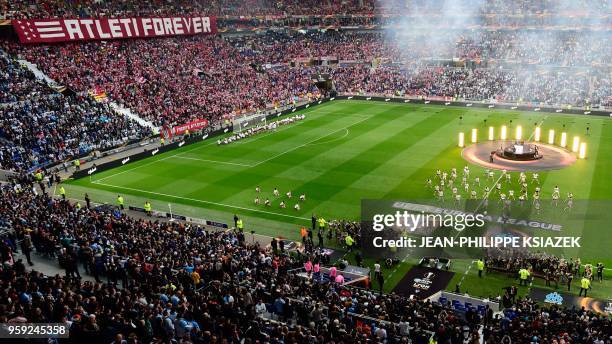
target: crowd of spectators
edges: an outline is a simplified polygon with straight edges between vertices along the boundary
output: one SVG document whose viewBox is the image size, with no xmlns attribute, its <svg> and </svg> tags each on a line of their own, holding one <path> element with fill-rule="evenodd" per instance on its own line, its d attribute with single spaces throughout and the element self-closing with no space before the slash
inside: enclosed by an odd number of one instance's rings
<svg viewBox="0 0 612 344">
<path fill-rule="evenodd" d="M 114 0 L 108 1 L 85 0 L 60 2 L 44 0 L 2 0 L 0 4 L 0 13 L 6 18 L 37 18 L 70 17 L 113 16 L 144 16 L 178 14 L 199 14 L 222 16 L 244 16 L 267 15 L 279 16 L 286 15 L 322 15 L 345 14 L 373 14 L 375 10 L 375 1 L 369 0 L 326 0 L 322 2 L 314 0 L 286 0 L 282 1 L 268 0 L 220 0 L 201 2 L 187 0 L 153 1 L 145 2 L 133 0 L 121 1 Z"/>
<path fill-rule="evenodd" d="M 374 70 L 368 66 L 339 67 L 332 71 L 337 91 L 341 93 L 360 94 L 406 95 L 497 102 L 555 106 L 588 106 L 599 105 L 609 107 L 612 103 L 612 94 L 609 85 L 609 77 L 602 73 L 587 73 L 583 71 L 559 71 L 544 69 L 532 69 L 526 70 L 510 68 L 500 69 L 482 68 L 423 67 L 416 70 L 405 70 L 395 66 L 380 66 Z M 595 81 L 591 86 L 590 81 Z"/>
<path fill-rule="evenodd" d="M 397 46 L 385 40 L 384 32 L 361 32 L 357 33 L 332 31 L 326 32 L 309 32 L 301 33 L 296 31 L 290 32 L 278 32 L 270 31 L 265 34 L 230 37 L 226 40 L 239 51 L 242 55 L 246 55 L 254 58 L 254 62 L 262 64 L 269 63 L 284 63 L 298 59 L 317 57 L 335 57 L 346 60 L 370 61 L 375 58 L 383 56 L 389 58 L 400 58 Z"/>
<path fill-rule="evenodd" d="M 583 67 L 610 66 L 612 62 L 612 47 L 607 43 L 610 36 L 605 33 L 544 31 L 540 30 L 498 30 L 452 31 L 440 30 L 434 34 L 430 32 L 405 32 L 399 29 L 394 31 L 351 32 L 347 31 L 309 32 L 301 33 L 297 31 L 285 32 L 270 31 L 265 34 L 237 36 L 227 40 L 241 52 L 246 52 L 253 56 L 260 55 L 258 62 L 263 63 L 287 62 L 297 58 L 318 57 L 338 57 L 344 60 L 360 60 L 370 61 L 376 57 L 404 63 L 417 59 L 451 59 L 506 62 L 510 64 L 540 65 L 562 67 Z"/>
<path fill-rule="evenodd" d="M 170 340 L 199 343 L 224 342 L 260 342 L 311 343 L 346 342 L 429 343 L 431 338 L 441 343 L 477 342 L 482 338 L 485 343 L 501 343 L 507 335 L 515 342 L 525 343 L 558 341 L 603 344 L 608 340 L 612 324 L 609 319 L 586 310 L 540 307 L 529 299 L 519 299 L 499 317 L 489 310 L 481 314 L 470 310 L 463 314 L 454 312 L 450 305 L 339 285 L 329 281 L 303 277 L 293 272 L 309 260 L 318 264 L 317 255 L 295 254 L 249 242 L 241 231 L 210 231 L 195 225 L 133 218 L 108 208 L 92 209 L 32 191 L 32 180 L 25 176 L 0 188 L 0 227 L 11 229 L 1 242 L 0 321 L 13 323 L 34 322 L 61 322 L 69 324 L 72 340 L 106 343 L 116 340 L 134 343 Z M 49 276 L 27 269 L 24 262 L 13 254 L 18 251 L 57 256 L 67 274 Z M 85 272 L 96 279 L 92 282 L 81 279 Z"/>
<path fill-rule="evenodd" d="M 542 307 L 532 300 L 527 298 L 518 300 L 511 308 L 505 310 L 503 316 L 492 321 L 484 323 L 483 335 L 486 343 L 582 343 L 605 344 L 610 343 L 611 324 L 609 319 L 595 313 L 581 309 L 569 309 L 553 306 Z"/>
<path fill-rule="evenodd" d="M 89 0 L 69 1 L 29 0 L 2 0 L 0 4 L 0 13 L 4 18 L 43 17 L 70 17 L 138 15 L 142 16 L 149 15 L 204 13 L 209 15 L 226 16 L 242 16 L 271 15 L 275 16 L 292 15 L 372 15 L 376 14 L 393 15 L 435 14 L 452 9 L 459 16 L 468 13 L 482 16 L 512 13 L 519 16 L 543 16 L 550 15 L 574 17 L 578 14 L 597 15 L 609 10 L 609 4 L 604 0 L 589 0 L 577 2 L 553 2 L 542 0 L 505 1 L 501 0 L 462 0 L 451 3 L 445 0 L 388 0 L 384 1 L 364 0 L 327 0 L 323 1 L 309 0 L 249 0 L 245 1 L 231 0 L 215 0 L 202 3 L 188 0 L 160 0 L 145 2 L 133 0 L 109 0 L 105 1 Z"/>
<path fill-rule="evenodd" d="M 31 97 L 37 97 L 52 94 L 53 90 L 47 86 L 44 82 L 37 80 L 33 74 L 28 70 L 23 68 L 8 57 L 4 55 L 0 55 L 0 104 L 22 101 L 26 100 Z"/>
<path fill-rule="evenodd" d="M 19 47 L 19 55 L 38 65 L 53 79 L 82 92 L 98 88 L 105 91 L 109 98 L 130 109 L 141 117 L 160 125 L 182 124 L 192 119 L 200 118 L 217 119 L 224 116 L 293 103 L 295 97 L 315 97 L 318 93 L 306 70 L 281 66 L 263 71 L 257 63 L 257 59 L 247 52 L 241 53 L 226 41 L 217 37 L 194 36 L 152 40 L 122 41 Z"/>
<path fill-rule="evenodd" d="M 49 87 L 44 81 L 39 80 L 28 70 L 10 57 L 2 56 L 0 60 L 0 87 L 1 91 L 0 108 L 2 115 L 0 119 L 0 169 L 22 171 L 82 156 L 94 150 L 103 150 L 118 146 L 132 140 L 138 140 L 151 134 L 150 130 L 141 127 L 134 122 L 121 115 L 115 113 L 105 104 L 99 103 L 87 96 L 76 95 L 65 96 Z"/>
<path fill-rule="evenodd" d="M 592 45 L 577 44 L 591 50 L 581 52 L 590 59 L 577 59 L 578 48 L 541 50 L 540 56 L 556 56 L 556 60 L 544 59 L 531 66 L 532 56 L 520 52 L 534 50 L 527 48 L 533 40 L 517 40 L 513 33 L 491 34 L 474 37 L 466 34 L 453 44 L 441 44 L 434 62 L 430 45 L 419 46 L 415 41 L 407 46 L 401 35 L 391 37 L 381 33 L 348 33 L 344 32 L 290 33 L 267 32 L 263 34 L 224 38 L 208 36 L 183 37 L 149 40 L 73 43 L 55 45 L 19 46 L 13 43 L 4 43 L 10 51 L 38 65 L 52 78 L 81 92 L 96 89 L 103 89 L 110 98 L 157 125 L 174 125 L 198 118 L 207 118 L 213 122 L 220 117 L 267 109 L 317 97 L 321 93 L 310 80 L 313 73 L 328 72 L 332 74 L 337 92 L 355 93 L 408 94 L 435 97 L 455 97 L 460 99 L 517 102 L 565 106 L 609 105 L 612 101 L 609 87 L 608 64 L 612 51 L 604 44 Z M 452 61 L 457 58 L 461 60 L 478 60 L 478 64 L 468 67 L 459 67 L 435 61 Z M 510 59 L 512 63 L 480 65 L 481 59 L 487 56 L 493 59 Z M 323 58 L 324 65 L 310 63 L 314 59 Z M 585 66 L 595 60 L 604 67 Z M 482 38 L 493 38 L 493 43 L 482 44 Z M 580 35 L 570 38 L 574 42 L 581 42 Z M 548 63 L 562 64 L 552 68 Z M 582 68 L 570 68 L 579 63 Z"/>
</svg>

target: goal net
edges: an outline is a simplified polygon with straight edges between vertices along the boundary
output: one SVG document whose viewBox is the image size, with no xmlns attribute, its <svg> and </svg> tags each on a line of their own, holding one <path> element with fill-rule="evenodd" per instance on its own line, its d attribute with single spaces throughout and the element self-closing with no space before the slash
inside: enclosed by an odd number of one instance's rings
<svg viewBox="0 0 612 344">
<path fill-rule="evenodd" d="M 234 119 L 233 124 L 233 132 L 241 132 L 249 128 L 268 124 L 267 123 L 266 118 L 266 113 L 261 113 L 259 114 L 254 114 L 237 118 Z"/>
</svg>

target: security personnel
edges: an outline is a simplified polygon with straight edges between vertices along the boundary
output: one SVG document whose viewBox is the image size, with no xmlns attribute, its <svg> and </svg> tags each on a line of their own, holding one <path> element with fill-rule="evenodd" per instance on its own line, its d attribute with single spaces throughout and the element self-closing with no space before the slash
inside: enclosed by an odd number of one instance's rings
<svg viewBox="0 0 612 344">
<path fill-rule="evenodd" d="M 144 205 L 144 209 L 147 215 L 150 216 L 152 215 L 152 207 L 150 203 L 151 202 L 145 201 Z"/>
<path fill-rule="evenodd" d="M 80 210 L 81 208 L 81 206 L 80 202 L 77 202 L 75 206 L 77 210 Z"/>
<path fill-rule="evenodd" d="M 523 282 L 526 287 L 528 284 L 528 279 L 530 275 L 530 273 L 527 269 L 523 268 L 519 270 L 519 276 L 520 282 L 519 280 L 519 285 L 523 285 Z"/>
<path fill-rule="evenodd" d="M 35 178 L 37 182 L 41 182 L 43 179 L 43 175 L 41 171 L 39 169 L 35 174 Z"/>
<path fill-rule="evenodd" d="M 579 294 L 580 297 L 584 289 L 584 297 L 587 297 L 587 291 L 590 287 L 590 283 L 591 283 L 590 279 L 586 277 L 583 277 L 581 280 L 581 288 Z"/>
<path fill-rule="evenodd" d="M 354 239 L 350 236 L 352 235 L 348 234 L 347 235 L 345 238 L 345 243 L 347 247 L 347 249 L 350 253 L 352 250 L 353 245 L 354 243 Z"/>
<path fill-rule="evenodd" d="M 64 201 L 66 198 L 66 192 L 64 187 L 62 186 L 60 186 L 59 190 L 59 194 L 62 198 Z"/>
<path fill-rule="evenodd" d="M 236 226 L 239 231 L 242 232 L 244 230 L 244 226 L 243 221 L 242 219 L 238 219 L 236 222 Z"/>
<path fill-rule="evenodd" d="M 187 130 L 185 130 L 184 136 L 189 137 L 190 136 L 190 132 L 187 128 Z"/>
<path fill-rule="evenodd" d="M 325 230 L 326 222 L 326 221 L 323 217 L 319 217 L 318 219 L 319 229 L 321 230 Z"/>
<path fill-rule="evenodd" d="M 478 259 L 476 263 L 478 270 L 478 275 L 481 279 L 482 277 L 482 275 L 485 265 L 484 261 L 482 259 Z"/>
<path fill-rule="evenodd" d="M 80 170 L 80 163 L 81 165 L 80 159 L 76 159 L 74 162 L 75 168 L 77 171 Z"/>
<path fill-rule="evenodd" d="M 160 138 L 160 145 L 163 146 L 165 145 L 165 140 L 163 136 Z"/>
<path fill-rule="evenodd" d="M 120 195 L 118 195 L 117 198 L 117 204 L 120 209 L 120 210 L 124 210 L 124 198 Z"/>
</svg>

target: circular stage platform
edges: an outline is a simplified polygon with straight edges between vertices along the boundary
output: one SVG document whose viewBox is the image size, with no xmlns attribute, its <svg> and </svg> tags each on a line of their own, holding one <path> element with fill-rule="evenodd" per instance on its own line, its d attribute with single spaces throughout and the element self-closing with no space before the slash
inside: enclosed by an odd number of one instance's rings
<svg viewBox="0 0 612 344">
<path fill-rule="evenodd" d="M 556 146 L 531 142 L 517 143 L 513 141 L 488 141 L 480 143 L 473 144 L 465 148 L 462 152 L 463 158 L 472 163 L 486 168 L 493 169 L 513 171 L 536 171 L 560 169 L 572 165 L 576 160 L 576 156 L 567 150 Z M 491 156 L 493 156 L 493 162 L 491 162 Z"/>
<path fill-rule="evenodd" d="M 538 145 L 521 142 L 515 142 L 505 146 L 501 146 L 495 153 L 496 156 L 503 159 L 518 161 L 524 161 L 539 160 L 544 156 L 539 152 L 539 148 Z"/>
</svg>

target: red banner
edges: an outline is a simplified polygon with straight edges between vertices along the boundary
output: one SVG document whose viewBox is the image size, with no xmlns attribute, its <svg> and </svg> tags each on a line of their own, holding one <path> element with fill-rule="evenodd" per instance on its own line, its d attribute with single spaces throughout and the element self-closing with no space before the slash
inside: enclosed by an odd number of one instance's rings
<svg viewBox="0 0 612 344">
<path fill-rule="evenodd" d="M 172 135 L 181 135 L 185 133 L 188 129 L 192 134 L 195 131 L 202 129 L 208 126 L 208 120 L 204 119 L 197 119 L 195 120 L 182 125 L 174 126 L 172 129 Z"/>
<path fill-rule="evenodd" d="M 217 32 L 216 17 L 133 17 L 131 18 L 101 18 L 95 19 L 91 18 L 79 19 L 39 19 L 13 20 L 12 25 L 22 43 L 46 43 L 70 41 L 124 39 L 159 37 L 204 34 L 212 34 Z"/>
</svg>

